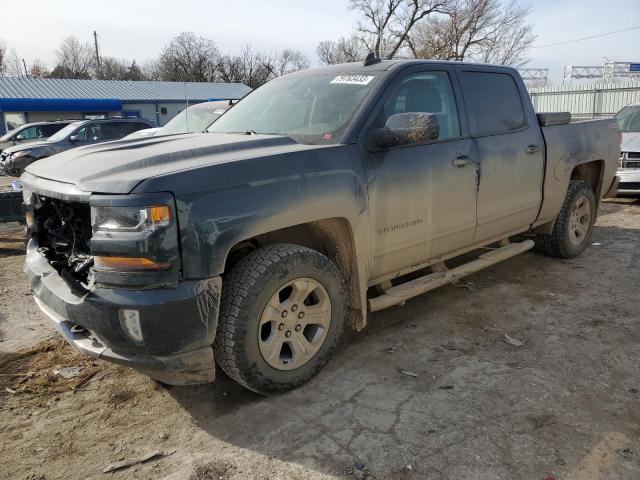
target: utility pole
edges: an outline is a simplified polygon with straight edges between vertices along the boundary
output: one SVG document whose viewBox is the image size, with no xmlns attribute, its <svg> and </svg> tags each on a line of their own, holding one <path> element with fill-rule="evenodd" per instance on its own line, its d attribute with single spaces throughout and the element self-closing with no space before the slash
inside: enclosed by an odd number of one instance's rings
<svg viewBox="0 0 640 480">
<path fill-rule="evenodd" d="M 93 34 L 94 38 L 95 52 L 96 61 L 97 75 L 99 79 L 101 75 L 101 69 L 99 53 L 98 47 L 97 32 L 94 30 Z"/>
<path fill-rule="evenodd" d="M 23 58 L 22 60 L 24 68 L 25 76 L 26 77 L 28 78 L 28 72 L 25 59 Z"/>
</svg>

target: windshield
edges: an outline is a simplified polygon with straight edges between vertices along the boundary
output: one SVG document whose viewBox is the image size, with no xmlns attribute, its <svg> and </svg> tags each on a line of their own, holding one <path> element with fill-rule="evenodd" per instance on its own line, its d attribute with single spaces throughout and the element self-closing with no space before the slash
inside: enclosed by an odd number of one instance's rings
<svg viewBox="0 0 640 480">
<path fill-rule="evenodd" d="M 195 133 L 204 132 L 206 128 L 210 126 L 226 110 L 218 106 L 211 106 L 211 108 L 207 108 L 199 104 L 187 108 L 180 113 L 155 133 L 155 136 L 179 134 L 184 133 Z"/>
<path fill-rule="evenodd" d="M 253 92 L 236 105 L 206 131 L 221 133 L 263 133 L 289 136 L 300 143 L 315 144 L 333 144 L 338 142 L 360 104 L 371 89 L 375 79 L 375 75 L 310 75 L 300 75 L 285 76 L 271 81 Z"/>
<path fill-rule="evenodd" d="M 635 106 L 628 106 L 624 108 L 615 116 L 622 132 L 640 132 L 640 104 Z"/>
<path fill-rule="evenodd" d="M 75 122 L 68 125 L 60 130 L 50 137 L 48 138 L 47 142 L 56 142 L 64 139 L 65 138 L 78 128 L 81 122 Z"/>
</svg>

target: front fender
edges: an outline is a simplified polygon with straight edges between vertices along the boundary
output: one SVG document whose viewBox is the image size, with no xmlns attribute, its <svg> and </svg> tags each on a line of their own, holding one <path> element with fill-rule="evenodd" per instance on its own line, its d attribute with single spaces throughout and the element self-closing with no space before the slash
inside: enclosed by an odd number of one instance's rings
<svg viewBox="0 0 640 480">
<path fill-rule="evenodd" d="M 228 162 L 168 175 L 163 183 L 154 182 L 146 188 L 172 190 L 176 198 L 182 250 L 183 274 L 186 279 L 210 277 L 224 272 L 227 255 L 232 247 L 243 240 L 284 228 L 330 218 L 343 218 L 350 224 L 361 277 L 365 278 L 369 248 L 369 231 L 366 186 L 356 145 L 309 147 L 304 150 Z"/>
</svg>

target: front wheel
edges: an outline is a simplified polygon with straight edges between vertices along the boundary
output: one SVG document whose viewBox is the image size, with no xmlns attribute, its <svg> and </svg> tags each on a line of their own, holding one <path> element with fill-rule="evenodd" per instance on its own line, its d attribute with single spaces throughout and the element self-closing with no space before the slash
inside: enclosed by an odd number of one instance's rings
<svg viewBox="0 0 640 480">
<path fill-rule="evenodd" d="M 597 207 L 594 194 L 589 184 L 583 181 L 572 180 L 569 185 L 565 200 L 550 235 L 540 235 L 536 240 L 538 250 L 549 255 L 562 258 L 572 258 L 581 254 L 587 246 L 596 217 L 596 211 Z"/>
<path fill-rule="evenodd" d="M 216 360 L 225 373 L 245 387 L 262 394 L 270 394 L 287 390 L 306 382 L 323 368 L 339 341 L 343 331 L 346 306 L 344 282 L 337 267 L 325 256 L 315 250 L 295 245 L 282 244 L 264 247 L 248 255 L 233 267 L 223 282 L 220 317 L 214 348 Z"/>
</svg>

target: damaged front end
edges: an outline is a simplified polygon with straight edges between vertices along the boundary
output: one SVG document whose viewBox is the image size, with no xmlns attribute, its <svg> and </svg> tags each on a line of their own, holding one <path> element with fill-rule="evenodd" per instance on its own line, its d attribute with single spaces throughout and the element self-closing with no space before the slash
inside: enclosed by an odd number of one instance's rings
<svg viewBox="0 0 640 480">
<path fill-rule="evenodd" d="M 182 280 L 175 201 L 170 193 L 130 195 L 100 195 L 62 192 L 52 183 L 41 189 L 30 175 L 23 179 L 25 215 L 30 235 L 24 269 L 38 305 L 68 342 L 86 354 L 130 366 L 160 381 L 171 384 L 209 383 L 215 379 L 212 345 L 215 338 L 221 281 L 220 277 L 202 280 Z"/>
<path fill-rule="evenodd" d="M 90 243 L 92 234 L 90 208 L 88 203 L 68 202 L 39 195 L 33 197 L 33 208 L 27 215 L 29 228 L 31 235 L 37 237 L 39 246 L 39 253 L 45 257 L 50 265 L 58 272 L 63 280 L 74 290 L 87 292 L 92 288 L 95 282 L 95 277 L 93 269 L 94 260 L 90 250 Z"/>
</svg>

